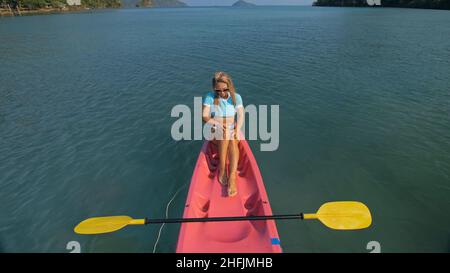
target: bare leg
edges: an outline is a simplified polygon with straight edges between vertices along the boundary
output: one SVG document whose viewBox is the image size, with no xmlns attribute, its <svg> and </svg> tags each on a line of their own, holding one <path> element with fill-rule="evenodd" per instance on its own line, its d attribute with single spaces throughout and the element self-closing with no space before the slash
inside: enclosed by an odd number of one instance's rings
<svg viewBox="0 0 450 273">
<path fill-rule="evenodd" d="M 219 158 L 219 183 L 221 180 L 221 183 L 226 184 L 226 166 L 227 152 L 230 140 L 224 139 L 222 140 L 218 140 Z"/>
<path fill-rule="evenodd" d="M 230 162 L 230 173 L 228 187 L 228 194 L 229 196 L 233 196 L 237 194 L 237 187 L 236 183 L 237 177 L 237 169 L 239 157 L 238 140 L 234 139 L 233 139 L 229 141 L 229 149 L 228 147 Z"/>
</svg>

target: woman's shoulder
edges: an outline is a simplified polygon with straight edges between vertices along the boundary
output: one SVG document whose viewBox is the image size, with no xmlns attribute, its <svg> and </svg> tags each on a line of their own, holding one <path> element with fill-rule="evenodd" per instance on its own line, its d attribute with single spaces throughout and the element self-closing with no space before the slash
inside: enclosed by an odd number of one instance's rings
<svg viewBox="0 0 450 273">
<path fill-rule="evenodd" d="M 239 93 L 235 93 L 236 103 L 238 105 L 242 105 L 243 103 L 243 101 L 241 95 Z"/>
<path fill-rule="evenodd" d="M 213 96 L 212 92 L 208 92 L 203 98 L 203 104 L 206 105 L 211 105 L 213 103 L 214 99 L 214 94 Z"/>
</svg>

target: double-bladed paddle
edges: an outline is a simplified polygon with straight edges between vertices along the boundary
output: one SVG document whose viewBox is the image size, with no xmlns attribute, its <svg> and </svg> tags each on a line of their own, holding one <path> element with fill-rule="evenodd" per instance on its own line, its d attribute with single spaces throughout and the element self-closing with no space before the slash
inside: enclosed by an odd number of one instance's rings
<svg viewBox="0 0 450 273">
<path fill-rule="evenodd" d="M 277 220 L 298 219 L 304 220 L 309 219 L 317 219 L 329 228 L 337 230 L 355 230 L 367 228 L 371 225 L 372 221 L 371 214 L 367 206 L 361 202 L 351 201 L 339 201 L 337 202 L 329 202 L 322 205 L 316 213 L 306 214 L 302 213 L 298 214 L 255 216 L 212 217 L 208 218 L 184 218 L 162 219 L 134 219 L 128 216 L 120 216 L 98 217 L 90 218 L 83 221 L 76 226 L 74 231 L 79 234 L 98 234 L 114 232 L 123 228 L 129 225 L 143 225 L 150 224 L 173 223 L 204 222 L 233 221 Z"/>
</svg>

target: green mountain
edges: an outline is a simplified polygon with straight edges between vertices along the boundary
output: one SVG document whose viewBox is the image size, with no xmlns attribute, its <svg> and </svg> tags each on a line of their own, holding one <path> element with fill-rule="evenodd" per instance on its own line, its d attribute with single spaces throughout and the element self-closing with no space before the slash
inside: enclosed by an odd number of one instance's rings
<svg viewBox="0 0 450 273">
<path fill-rule="evenodd" d="M 187 6 L 185 3 L 178 0 L 81 0 L 81 6 L 78 6 L 78 8 L 118 8 L 122 7 L 126 8 L 143 7 L 183 7 Z M 66 6 L 66 0 L 0 0 L 0 3 L 10 4 L 9 5 L 14 8 L 17 6 L 27 9 L 34 10 L 46 8 L 58 8 Z M 71 8 L 77 8 L 76 6 Z"/>
<path fill-rule="evenodd" d="M 249 7 L 256 6 L 255 4 L 248 2 L 247 2 L 243 0 L 238 0 L 238 1 L 231 5 L 234 7 Z"/>
<path fill-rule="evenodd" d="M 36 10 L 46 8 L 53 8 L 58 9 L 67 6 L 66 0 L 0 0 L 0 4 L 7 4 L 14 9 L 16 9 L 16 7 L 20 7 L 21 10 Z M 71 8 L 117 8 L 121 6 L 120 0 L 81 0 L 81 6 L 75 6 Z"/>
<path fill-rule="evenodd" d="M 413 8 L 436 9 L 443 9 L 450 10 L 450 0 L 380 0 L 381 7 L 396 7 Z M 367 0 L 317 0 L 312 4 L 315 6 L 333 6 L 356 7 L 364 7 L 369 6 Z"/>
</svg>

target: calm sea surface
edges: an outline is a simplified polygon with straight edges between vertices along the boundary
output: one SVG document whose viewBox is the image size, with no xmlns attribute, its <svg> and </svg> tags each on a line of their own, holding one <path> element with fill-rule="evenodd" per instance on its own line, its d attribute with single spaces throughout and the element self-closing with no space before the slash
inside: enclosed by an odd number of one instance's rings
<svg viewBox="0 0 450 273">
<path fill-rule="evenodd" d="M 189 182 L 202 141 L 173 141 L 169 131 L 175 119 L 170 117 L 171 108 L 177 104 L 193 105 L 193 97 L 203 95 L 210 90 L 210 78 L 215 70 L 226 70 L 232 75 L 245 104 L 280 105 L 280 146 L 276 152 L 261 152 L 258 140 L 250 143 L 259 164 L 274 213 L 314 212 L 323 202 L 335 200 L 361 200 L 369 206 L 373 214 L 373 227 L 357 232 L 332 231 L 317 222 L 283 221 L 277 223 L 284 252 L 370 252 L 366 248 L 369 241 L 379 241 L 382 252 L 450 252 L 450 12 L 429 10 L 292 7 L 259 7 L 252 9 L 212 8 L 110 10 L 91 13 L 5 18 L 0 19 L 0 252 L 65 252 L 68 241 L 79 241 L 82 252 L 152 252 L 159 226 L 131 227 L 115 233 L 96 236 L 75 235 L 72 228 L 86 217 L 106 215 L 130 215 L 134 217 L 164 217 L 166 204 L 178 189 Z M 174 252 L 179 225 L 165 225 L 156 252 Z M 169 212 L 170 217 L 180 217 L 188 189 L 184 187 L 175 198 Z"/>
</svg>

